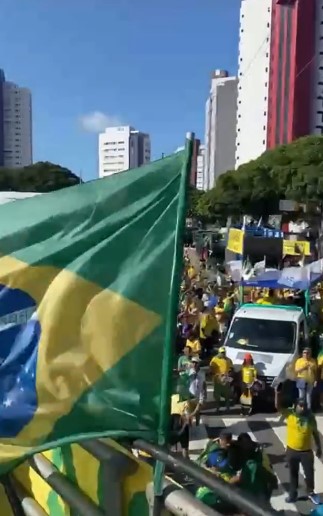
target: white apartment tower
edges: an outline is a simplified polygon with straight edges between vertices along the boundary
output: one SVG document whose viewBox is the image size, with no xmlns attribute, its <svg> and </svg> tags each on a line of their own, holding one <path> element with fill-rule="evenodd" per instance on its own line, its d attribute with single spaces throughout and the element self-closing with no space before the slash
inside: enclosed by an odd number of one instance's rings
<svg viewBox="0 0 323 516">
<path fill-rule="evenodd" d="M 199 191 L 204 189 L 204 182 L 203 184 L 204 178 L 204 167 L 205 149 L 205 145 L 200 145 L 199 148 L 197 156 L 196 175 L 196 187 Z"/>
<path fill-rule="evenodd" d="M 17 168 L 27 166 L 32 164 L 32 116 L 31 93 L 27 88 L 22 88 L 13 83 L 3 80 L 0 85 L 2 88 L 1 116 L 2 128 L 1 134 L 2 140 L 1 144 L 2 150 L 2 154 L 1 165 L 9 168 Z"/>
<path fill-rule="evenodd" d="M 220 70 L 216 70 L 212 75 L 212 79 L 210 95 L 206 103 L 205 151 L 204 154 L 204 166 L 203 189 L 206 190 L 213 188 L 219 175 L 231 169 L 234 169 L 235 161 L 236 121 L 237 101 L 237 94 L 238 82 L 236 77 L 229 77 L 228 72 Z"/>
<path fill-rule="evenodd" d="M 150 162 L 151 152 L 150 138 L 148 134 L 136 130 L 130 126 L 123 126 L 119 127 L 108 127 L 105 131 L 99 135 L 99 177 L 103 178 L 116 173 L 141 166 Z"/>
<path fill-rule="evenodd" d="M 239 84 L 238 89 L 236 149 L 235 163 L 236 167 L 251 160 L 256 158 L 266 150 L 267 140 L 268 95 L 269 81 L 271 25 L 272 12 L 272 0 L 242 0 L 240 12 L 240 33 L 238 74 Z"/>
</svg>

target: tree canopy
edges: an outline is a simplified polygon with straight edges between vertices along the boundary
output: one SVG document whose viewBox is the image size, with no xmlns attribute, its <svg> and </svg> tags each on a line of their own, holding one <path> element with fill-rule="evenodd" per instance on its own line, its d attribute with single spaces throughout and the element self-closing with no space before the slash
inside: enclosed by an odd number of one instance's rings
<svg viewBox="0 0 323 516">
<path fill-rule="evenodd" d="M 226 216 L 244 213 L 256 216 L 265 216 L 278 212 L 279 200 L 287 199 L 305 203 L 310 201 L 323 202 L 323 136 L 308 136 L 266 152 L 257 159 L 242 165 L 236 170 L 230 170 L 221 175 L 218 179 L 215 187 L 201 195 L 196 196 L 191 193 L 190 198 L 195 204 L 190 209 L 196 216 L 208 219 L 212 219 L 219 215 Z"/>
<path fill-rule="evenodd" d="M 44 193 L 75 185 L 80 183 L 80 178 L 70 171 L 70 170 L 59 165 L 48 162 L 39 162 L 32 165 L 21 168 L 14 169 L 0 168 L 0 191 L 34 192 Z"/>
</svg>

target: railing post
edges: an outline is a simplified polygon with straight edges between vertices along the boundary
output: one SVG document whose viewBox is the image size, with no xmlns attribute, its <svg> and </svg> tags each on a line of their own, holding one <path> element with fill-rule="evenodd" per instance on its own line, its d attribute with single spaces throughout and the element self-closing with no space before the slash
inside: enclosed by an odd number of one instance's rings
<svg viewBox="0 0 323 516">
<path fill-rule="evenodd" d="M 34 498 L 31 497 L 19 483 L 15 478 L 13 481 L 13 485 L 21 504 L 22 509 L 25 516 L 47 516 L 47 514 L 37 502 Z"/>
<path fill-rule="evenodd" d="M 103 503 L 106 516 L 122 516 L 122 496 L 123 498 L 122 483 L 124 477 L 132 474 L 137 470 L 138 466 L 135 460 L 126 455 L 120 451 L 99 440 L 90 440 L 79 443 L 86 451 L 102 462 L 103 496 Z"/>
<path fill-rule="evenodd" d="M 76 487 L 61 473 L 57 469 L 52 463 L 41 454 L 36 454 L 28 460 L 30 465 L 47 483 L 50 486 L 59 494 L 68 505 L 77 512 L 78 516 L 103 516 L 103 512 L 80 490 Z"/>
<path fill-rule="evenodd" d="M 166 510 L 175 516 L 221 516 L 218 512 L 205 505 L 194 497 L 190 492 L 180 486 L 165 479 L 163 486 L 163 498 L 165 510 L 163 510 L 161 514 L 165 514 Z M 150 516 L 152 516 L 152 513 L 154 505 L 154 488 L 152 482 L 147 485 L 146 494 L 150 510 Z"/>
</svg>

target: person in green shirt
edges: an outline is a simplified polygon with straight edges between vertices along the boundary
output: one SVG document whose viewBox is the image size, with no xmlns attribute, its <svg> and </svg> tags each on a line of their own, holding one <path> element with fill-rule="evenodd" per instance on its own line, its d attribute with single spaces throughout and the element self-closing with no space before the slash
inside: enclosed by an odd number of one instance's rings
<svg viewBox="0 0 323 516">
<path fill-rule="evenodd" d="M 180 374 L 185 373 L 190 366 L 191 365 L 190 354 L 190 348 L 189 346 L 185 346 L 183 350 L 183 354 L 179 357 L 178 362 L 177 369 Z"/>
<path fill-rule="evenodd" d="M 268 457 L 258 445 L 251 438 L 248 433 L 241 433 L 238 438 L 238 442 L 241 452 L 241 468 L 233 478 L 228 482 L 230 483 L 238 485 L 241 489 L 251 494 L 259 500 L 262 504 L 270 506 L 270 500 L 273 490 L 278 488 L 277 479 L 274 473 Z"/>
<path fill-rule="evenodd" d="M 189 372 L 191 365 L 190 348 L 186 345 L 183 350 L 183 355 L 180 356 L 178 360 L 177 369 L 179 374 L 177 383 L 177 387 L 176 392 L 180 395 L 180 399 L 183 400 L 188 399 L 189 395 L 189 382 L 190 384 L 189 376 Z"/>
</svg>

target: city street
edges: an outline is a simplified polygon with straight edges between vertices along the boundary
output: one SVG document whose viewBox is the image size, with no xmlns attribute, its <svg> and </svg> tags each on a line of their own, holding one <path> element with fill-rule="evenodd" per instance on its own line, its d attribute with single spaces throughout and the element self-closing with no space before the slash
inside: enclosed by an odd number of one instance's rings
<svg viewBox="0 0 323 516">
<path fill-rule="evenodd" d="M 286 490 L 288 489 L 289 473 L 284 460 L 285 454 L 285 450 L 284 445 L 286 432 L 284 423 L 280 421 L 280 416 L 276 414 L 259 414 L 246 418 L 242 417 L 238 415 L 238 408 L 233 408 L 233 415 L 214 416 L 214 408 L 205 411 L 202 418 L 203 424 L 199 427 L 192 427 L 190 448 L 192 459 L 196 458 L 202 450 L 209 438 L 216 438 L 222 430 L 226 429 L 236 435 L 247 431 L 255 441 L 262 443 L 271 460 L 273 467 L 278 478 L 279 488 L 274 494 L 272 498 L 272 505 L 275 510 L 284 510 L 287 516 L 292 516 L 296 514 L 307 515 L 314 506 L 308 501 L 301 496 L 305 494 L 305 486 L 302 472 L 300 478 L 300 498 L 296 505 L 284 503 L 287 495 Z M 315 457 L 315 480 L 317 492 L 321 494 L 323 500 L 323 460 Z M 323 415 L 317 415 L 317 421 L 321 437 L 323 440 Z"/>
</svg>

